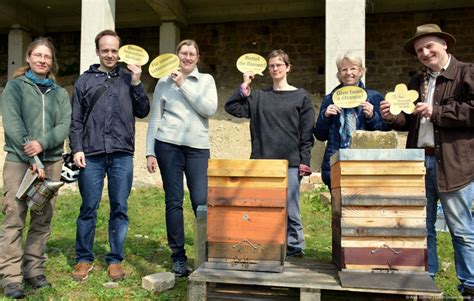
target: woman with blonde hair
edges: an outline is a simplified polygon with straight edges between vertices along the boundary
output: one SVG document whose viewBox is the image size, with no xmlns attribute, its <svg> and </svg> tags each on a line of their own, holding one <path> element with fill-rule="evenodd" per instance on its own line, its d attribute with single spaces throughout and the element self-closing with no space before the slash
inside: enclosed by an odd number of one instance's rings
<svg viewBox="0 0 474 301">
<path fill-rule="evenodd" d="M 351 53 L 346 53 L 336 59 L 338 71 L 336 75 L 340 83 L 327 95 L 323 99 L 320 111 L 314 130 L 314 134 L 317 139 L 321 141 L 327 141 L 326 147 L 321 167 L 321 171 L 323 182 L 331 189 L 330 170 L 330 157 L 340 149 L 349 148 L 352 134 L 355 130 L 390 130 L 389 126 L 383 121 L 379 111 L 379 104 L 384 98 L 379 92 L 367 89 L 361 80 L 366 71 L 361 58 Z M 342 108 L 333 103 L 333 93 L 344 86 L 353 86 L 361 88 L 365 90 L 367 94 L 367 99 L 362 102 L 356 108 Z"/>
</svg>

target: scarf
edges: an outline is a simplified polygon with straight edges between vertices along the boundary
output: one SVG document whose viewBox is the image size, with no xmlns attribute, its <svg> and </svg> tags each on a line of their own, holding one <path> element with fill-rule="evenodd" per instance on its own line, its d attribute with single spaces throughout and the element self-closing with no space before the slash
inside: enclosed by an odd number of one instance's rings
<svg viewBox="0 0 474 301">
<path fill-rule="evenodd" d="M 343 111 L 340 115 L 339 120 L 340 118 L 340 131 L 339 129 L 341 139 L 340 146 L 341 149 L 349 148 L 351 140 L 351 135 L 357 128 L 357 109 L 355 108 L 351 108 L 349 109 L 343 109 Z"/>
<path fill-rule="evenodd" d="M 33 73 L 30 68 L 25 74 L 25 76 L 37 85 L 39 85 L 49 87 L 53 86 L 54 82 L 54 81 L 48 78 L 41 79 L 34 73 Z"/>
</svg>

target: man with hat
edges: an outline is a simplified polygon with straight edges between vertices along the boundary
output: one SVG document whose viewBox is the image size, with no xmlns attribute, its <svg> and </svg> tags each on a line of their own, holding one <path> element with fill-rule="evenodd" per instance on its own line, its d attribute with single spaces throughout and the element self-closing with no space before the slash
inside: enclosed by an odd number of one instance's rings
<svg viewBox="0 0 474 301">
<path fill-rule="evenodd" d="M 455 268 L 460 281 L 459 290 L 463 295 L 472 297 L 474 293 L 474 223 L 471 211 L 474 193 L 474 65 L 459 61 L 446 51 L 457 42 L 452 35 L 442 31 L 437 24 L 426 24 L 417 27 L 416 34 L 405 43 L 404 48 L 408 53 L 416 56 L 423 66 L 412 78 L 408 86 L 418 91 L 420 96 L 416 103 L 413 114 L 402 113 L 396 116 L 389 113 L 390 105 L 387 101 L 381 101 L 380 110 L 383 118 L 390 122 L 394 130 L 408 131 L 407 148 L 417 148 L 425 150 L 427 212 L 428 272 L 433 278 L 438 269 L 435 226 L 437 211 L 437 201 L 440 200 L 444 210 L 445 218 L 451 234 L 455 257 Z"/>
</svg>

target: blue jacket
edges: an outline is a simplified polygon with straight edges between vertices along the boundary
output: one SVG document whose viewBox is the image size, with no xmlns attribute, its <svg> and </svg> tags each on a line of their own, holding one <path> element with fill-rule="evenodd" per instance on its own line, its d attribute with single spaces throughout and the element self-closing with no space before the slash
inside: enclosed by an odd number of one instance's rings
<svg viewBox="0 0 474 301">
<path fill-rule="evenodd" d="M 328 106 L 333 104 L 332 95 L 338 89 L 342 87 L 342 84 L 335 88 L 332 92 L 324 97 L 316 124 L 314 130 L 314 135 L 318 141 L 327 141 L 322 163 L 321 167 L 321 171 L 323 182 L 330 187 L 330 157 L 340 149 L 341 140 L 340 129 L 341 125 L 340 118 L 340 114 L 328 118 L 324 115 Z M 368 130 L 370 131 L 377 130 L 387 131 L 391 129 L 383 120 L 380 114 L 379 109 L 380 102 L 385 98 L 380 93 L 374 90 L 365 89 L 365 86 L 360 81 L 359 86 L 367 92 L 368 101 L 374 106 L 372 119 L 367 119 L 362 111 L 357 106 L 357 130 Z"/>
<path fill-rule="evenodd" d="M 93 155 L 105 153 L 122 152 L 134 154 L 135 117 L 143 118 L 148 115 L 150 108 L 149 102 L 142 83 L 137 86 L 131 86 L 131 74 L 119 65 L 108 74 L 97 69 L 100 65 L 96 64 L 79 77 L 74 87 L 74 93 L 72 99 L 72 119 L 70 137 L 72 153 L 83 152 L 87 155 Z M 83 124 L 86 112 L 90 104 L 92 97 L 108 76 L 117 78 L 97 101 L 89 117 L 87 124 Z"/>
</svg>

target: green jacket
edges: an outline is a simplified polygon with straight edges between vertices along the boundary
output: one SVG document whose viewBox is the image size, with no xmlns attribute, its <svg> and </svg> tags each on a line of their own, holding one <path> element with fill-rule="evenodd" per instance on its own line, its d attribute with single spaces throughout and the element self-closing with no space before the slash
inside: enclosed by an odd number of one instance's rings
<svg viewBox="0 0 474 301">
<path fill-rule="evenodd" d="M 25 155 L 23 151 L 23 137 L 28 136 L 30 140 L 36 140 L 42 145 L 44 152 L 38 155 L 41 161 L 57 161 L 61 159 L 63 151 L 64 141 L 68 134 L 70 129 L 71 115 L 71 107 L 69 97 L 65 89 L 55 84 L 43 94 L 36 85 L 23 75 L 12 80 L 8 81 L 2 95 L 2 107 L 3 125 L 5 133 L 5 143 L 4 150 L 7 152 L 6 161 L 35 163 L 33 159 Z"/>
</svg>

